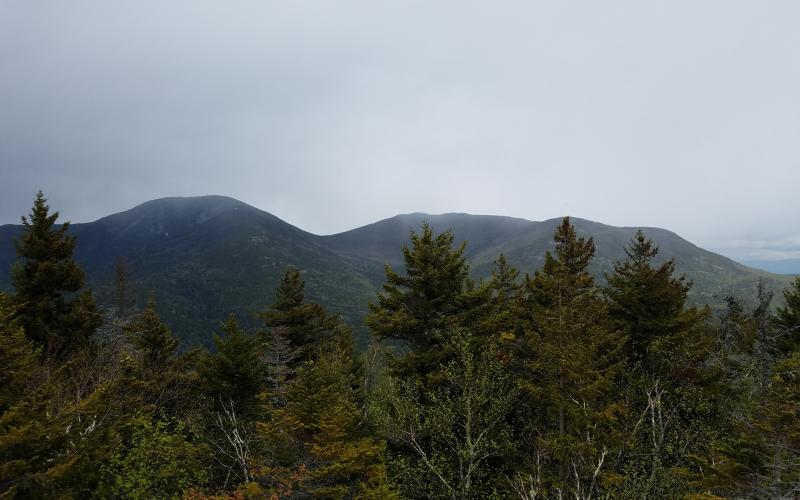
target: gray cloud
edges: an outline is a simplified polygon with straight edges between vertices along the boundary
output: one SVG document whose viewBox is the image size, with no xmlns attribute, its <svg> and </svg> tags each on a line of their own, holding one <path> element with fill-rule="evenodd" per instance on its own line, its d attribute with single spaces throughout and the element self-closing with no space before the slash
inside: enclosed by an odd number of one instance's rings
<svg viewBox="0 0 800 500">
<path fill-rule="evenodd" d="M 214 2 L 202 0 L 179 2 L 22 2 L 0 2 L 0 223 L 14 222 L 28 209 L 35 189 L 43 188 L 63 215 L 75 221 L 90 220 L 155 197 L 215 193 L 237 197 L 312 232 L 331 233 L 409 211 L 492 213 L 542 220 L 567 213 L 616 225 L 652 225 L 670 228 L 702 246 L 735 254 L 799 237 L 800 131 L 800 32 L 796 28 L 800 5 L 793 1 L 557 2 Z M 773 254 L 753 251 L 751 258 Z"/>
</svg>

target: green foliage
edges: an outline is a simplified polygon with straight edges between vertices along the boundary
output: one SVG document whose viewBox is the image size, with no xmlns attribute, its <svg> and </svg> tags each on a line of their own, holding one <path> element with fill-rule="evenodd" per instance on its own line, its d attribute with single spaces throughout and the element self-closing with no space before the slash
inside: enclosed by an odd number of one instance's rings
<svg viewBox="0 0 800 500">
<path fill-rule="evenodd" d="M 777 364 L 764 405 L 758 409 L 755 429 L 760 439 L 760 449 L 763 454 L 761 473 L 756 475 L 755 487 L 759 493 L 775 498 L 786 498 L 797 495 L 800 484 L 800 351 L 795 351 Z"/>
<path fill-rule="evenodd" d="M 395 273 L 390 266 L 386 266 L 386 282 L 376 304 L 370 304 L 370 313 L 365 321 L 380 338 L 405 341 L 413 349 L 418 350 L 433 347 L 442 342 L 436 332 L 447 326 L 448 318 L 457 311 L 460 297 L 463 292 L 469 270 L 463 255 L 465 246 L 453 249 L 453 234 L 448 231 L 435 236 L 429 224 L 423 223 L 420 235 L 412 231 L 411 238 L 412 247 L 403 246 L 403 255 L 405 263 L 405 276 Z"/>
<path fill-rule="evenodd" d="M 592 479 L 598 462 L 613 445 L 616 438 L 614 424 L 623 405 L 614 389 L 622 364 L 625 338 L 619 331 L 608 328 L 608 312 L 588 271 L 588 266 L 594 253 L 593 240 L 579 237 L 566 217 L 555 233 L 555 253 L 546 253 L 544 268 L 526 281 L 527 301 L 532 311 L 532 323 L 525 333 L 525 349 L 522 357 L 524 377 L 521 382 L 536 407 L 531 411 L 536 417 L 535 426 L 531 431 L 538 437 L 534 455 L 528 458 L 530 464 L 542 468 L 542 484 L 551 491 L 558 489 L 577 494 L 576 478 L 584 484 L 597 484 Z"/>
<path fill-rule="evenodd" d="M 126 328 L 127 339 L 136 350 L 138 357 L 138 365 L 142 371 L 161 372 L 167 368 L 171 359 L 175 354 L 180 340 L 175 337 L 167 326 L 159 317 L 156 311 L 155 299 L 151 297 L 146 308 L 137 315 Z"/>
<path fill-rule="evenodd" d="M 800 277 L 797 277 L 789 288 L 784 291 L 783 295 L 786 302 L 786 306 L 778 308 L 775 321 L 776 326 L 780 331 L 783 337 L 781 343 L 781 347 L 784 352 L 791 352 L 800 349 Z"/>
<path fill-rule="evenodd" d="M 257 396 L 263 389 L 265 382 L 265 367 L 261 360 L 261 346 L 256 337 L 241 330 L 235 315 L 232 314 L 223 326 L 224 336 L 214 335 L 216 352 L 208 354 L 200 370 L 204 382 L 206 394 L 216 401 L 233 402 L 237 409 L 247 415 L 252 415 L 255 411 L 258 403 Z"/>
<path fill-rule="evenodd" d="M 9 297 L 0 292 L 0 364 L 3 368 L 0 374 L 0 415 L 7 410 L 26 393 L 39 368 L 39 351 L 33 342 L 27 339 L 21 326 L 15 316 L 15 310 Z"/>
<path fill-rule="evenodd" d="M 97 498 L 130 498 L 135 499 L 158 498 L 182 498 L 190 487 L 204 484 L 207 479 L 208 450 L 198 442 L 198 436 L 192 433 L 183 421 L 171 422 L 163 418 L 152 421 L 150 417 L 136 414 L 113 433 L 114 444 L 100 474 L 101 478 L 97 491 Z"/>
<path fill-rule="evenodd" d="M 612 327 L 625 331 L 628 336 L 628 352 L 633 365 L 629 368 L 636 371 L 644 370 L 659 377 L 665 377 L 677 368 L 684 366 L 686 359 L 680 355 L 689 344 L 690 339 L 701 336 L 697 328 L 702 327 L 702 312 L 694 308 L 686 309 L 687 294 L 691 287 L 684 277 L 674 278 L 675 260 L 669 260 L 658 266 L 653 266 L 653 260 L 660 250 L 638 230 L 633 240 L 625 252 L 628 259 L 614 264 L 614 273 L 607 277 L 608 285 L 604 290 L 609 302 L 609 313 Z"/>
<path fill-rule="evenodd" d="M 435 235 L 429 224 L 423 223 L 421 233 L 411 233 L 411 248 L 403 245 L 403 254 L 405 265 L 405 276 L 398 274 L 389 266 L 385 267 L 386 281 L 376 303 L 369 303 L 370 312 L 364 321 L 379 338 L 401 343 L 412 350 L 394 367 L 401 373 L 422 375 L 430 372 L 444 360 L 446 356 L 442 349 L 446 339 L 442 336 L 455 321 L 462 307 L 469 269 L 464 256 L 465 244 L 453 249 L 453 234 L 449 231 Z"/>
<path fill-rule="evenodd" d="M 511 446 L 511 430 L 506 420 L 519 396 L 495 345 L 489 344 L 479 355 L 473 352 L 473 340 L 470 331 L 455 328 L 446 336 L 449 350 L 455 355 L 442 369 L 442 383 L 432 389 L 426 389 L 415 379 L 400 380 L 386 388 L 372 411 L 380 430 L 402 453 L 393 461 L 396 472 L 402 479 L 403 492 L 407 497 L 456 498 L 484 498 L 498 488 L 498 479 L 503 472 L 501 459 Z"/>
<path fill-rule="evenodd" d="M 263 336 L 267 343 L 273 335 L 279 335 L 288 340 L 291 347 L 298 352 L 292 361 L 292 366 L 296 366 L 312 358 L 318 349 L 333 340 L 346 344 L 351 341 L 351 333 L 337 316 L 329 316 L 321 305 L 306 302 L 304 298 L 305 283 L 299 271 L 290 267 L 285 273 L 276 290 L 276 300 L 267 311 L 259 314 L 267 330 Z"/>
<path fill-rule="evenodd" d="M 31 214 L 27 217 L 22 217 L 24 232 L 16 244 L 17 260 L 12 269 L 12 283 L 16 291 L 14 298 L 19 319 L 28 337 L 42 346 L 49 352 L 61 356 L 83 343 L 94 331 L 100 323 L 100 316 L 96 311 L 93 299 L 89 291 L 78 294 L 84 283 L 84 273 L 72 257 L 76 238 L 67 234 L 69 223 L 56 227 L 55 223 L 59 216 L 58 212 L 50 213 L 43 194 L 38 191 Z"/>
<path fill-rule="evenodd" d="M 0 498 L 399 498 L 651 498 L 794 498 L 800 479 L 800 360 L 795 340 L 800 307 L 800 279 L 784 295 L 787 303 L 772 317 L 769 292 L 759 283 L 755 308 L 729 296 L 718 324 L 710 324 L 708 311 L 689 307 L 690 283 L 675 275 L 675 262 L 658 260 L 658 249 L 639 231 L 600 291 L 591 272 L 598 249 L 567 217 L 555 228 L 555 249 L 545 254 L 543 267 L 520 282 L 518 271 L 500 254 L 488 281 L 469 280 L 463 245 L 454 249 L 451 230 L 437 235 L 427 223 L 403 250 L 405 274 L 386 268 L 386 284 L 371 308 L 368 322 L 382 342 L 362 354 L 355 352 L 351 330 L 321 306 L 306 301 L 304 273 L 290 267 L 278 285 L 273 306 L 259 315 L 266 329 L 252 336 L 232 313 L 214 342 L 216 351 L 178 353 L 178 340 L 157 314 L 154 300 L 137 315 L 129 315 L 127 271 L 118 265 L 117 315 L 108 314 L 100 335 L 91 335 L 97 315 L 89 295 L 79 294 L 83 273 L 70 258 L 75 244 L 39 195 L 19 246 L 18 294 L 0 299 Z M 386 365 L 386 351 L 401 344 L 406 351 Z M 44 310 L 21 298 L 41 293 Z M 485 245 L 497 243 L 492 235 L 476 235 Z"/>
<path fill-rule="evenodd" d="M 620 491 L 635 492 L 645 496 L 678 496 L 688 493 L 691 481 L 700 475 L 709 458 L 716 438 L 714 420 L 721 417 L 719 374 L 710 362 L 711 340 L 706 323 L 707 311 L 687 307 L 687 299 L 691 284 L 683 277 L 674 277 L 675 267 L 673 259 L 656 266 L 654 262 L 660 250 L 639 230 L 634 238 L 625 250 L 628 259 L 614 264 L 614 273 L 607 276 L 608 286 L 603 290 L 608 301 L 610 326 L 625 332 L 628 337 L 626 369 L 621 387 L 628 411 L 621 420 L 625 436 L 620 455 L 620 466 L 625 478 L 619 485 Z M 732 324 L 741 312 L 731 305 L 730 335 L 737 336 Z"/>
<path fill-rule="evenodd" d="M 270 450 L 267 456 L 273 457 L 265 466 L 270 488 L 274 491 L 288 488 L 297 493 L 303 493 L 322 498 L 379 498 L 383 494 L 390 494 L 383 463 L 383 444 L 374 438 L 360 434 L 358 426 L 362 416 L 353 389 L 353 381 L 348 369 L 352 362 L 347 354 L 336 347 L 316 359 L 305 363 L 287 387 L 284 404 L 277 406 L 269 400 L 265 409 L 269 419 L 258 424 L 259 434 Z"/>
<path fill-rule="evenodd" d="M 522 300 L 524 287 L 519 278 L 519 271 L 510 264 L 502 253 L 497 259 L 490 279 L 486 286 L 489 295 L 485 300 L 485 306 L 478 301 L 477 308 L 482 315 L 477 321 L 473 321 L 477 330 L 484 332 L 484 336 L 490 337 L 512 339 L 521 334 L 521 329 L 523 314 Z"/>
</svg>

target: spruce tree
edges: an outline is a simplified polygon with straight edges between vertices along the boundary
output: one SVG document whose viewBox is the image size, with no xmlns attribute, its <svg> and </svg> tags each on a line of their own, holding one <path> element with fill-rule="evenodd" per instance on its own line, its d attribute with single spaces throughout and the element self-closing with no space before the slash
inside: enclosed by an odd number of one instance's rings
<svg viewBox="0 0 800 500">
<path fill-rule="evenodd" d="M 161 372 L 169 367 L 169 363 L 175 354 L 180 340 L 175 337 L 167 325 L 161 320 L 156 311 L 155 297 L 151 296 L 146 307 L 140 314 L 136 316 L 130 324 L 126 326 L 126 333 L 128 340 L 136 350 L 138 354 L 140 368 L 146 372 Z"/>
<path fill-rule="evenodd" d="M 766 498 L 796 498 L 800 489 L 800 349 L 791 352 L 776 365 L 770 386 L 763 404 L 757 411 L 753 431 L 757 445 L 754 448 L 761 461 L 761 467 L 751 477 L 751 483 L 755 488 L 747 493 L 751 495 Z"/>
<path fill-rule="evenodd" d="M 469 269 L 464 256 L 465 244 L 453 249 L 454 236 L 450 230 L 435 236 L 429 224 L 424 222 L 420 233 L 411 232 L 411 247 L 404 245 L 402 249 L 405 265 L 405 276 L 396 273 L 390 266 L 386 266 L 386 282 L 383 286 L 383 292 L 378 294 L 378 304 L 370 304 L 370 312 L 365 321 L 380 338 L 405 341 L 413 349 L 425 349 L 441 342 L 434 332 L 446 327 L 452 315 L 457 312 L 460 297 L 463 292 Z"/>
<path fill-rule="evenodd" d="M 231 314 L 222 327 L 224 336 L 214 335 L 215 352 L 207 355 L 206 362 L 200 367 L 207 392 L 217 406 L 219 401 L 227 405 L 232 402 L 236 411 L 246 417 L 254 415 L 257 404 L 257 397 L 263 388 L 265 380 L 264 366 L 261 360 L 261 346 L 255 337 L 241 330 L 235 315 Z"/>
<path fill-rule="evenodd" d="M 526 281 L 527 302 L 533 310 L 533 325 L 525 334 L 526 348 L 523 359 L 528 378 L 522 383 L 529 391 L 539 422 L 532 431 L 540 435 L 536 447 L 537 456 L 544 457 L 550 487 L 574 492 L 576 478 L 588 485 L 597 462 L 604 453 L 604 446 L 611 447 L 614 437 L 613 424 L 620 405 L 618 395 L 614 394 L 615 381 L 619 373 L 625 338 L 619 331 L 607 328 L 607 310 L 587 269 L 595 250 L 593 239 L 579 237 L 567 216 L 555 231 L 555 253 L 546 252 L 544 268 Z"/>
<path fill-rule="evenodd" d="M 89 290 L 79 293 L 84 284 L 84 273 L 72 257 L 76 241 L 74 236 L 68 235 L 69 221 L 57 227 L 58 212 L 51 213 L 43 193 L 38 191 L 30 215 L 21 217 L 24 231 L 20 239 L 15 242 L 17 259 L 12 269 L 12 283 L 16 291 L 14 298 L 18 316 L 27 336 L 52 354 L 62 356 L 75 349 L 91 335 L 102 321 Z"/>
<path fill-rule="evenodd" d="M 352 334 L 337 316 L 329 316 L 320 304 L 306 302 L 304 295 L 305 282 L 297 268 L 290 267 L 284 274 L 275 291 L 275 300 L 269 309 L 259 314 L 267 330 L 261 334 L 265 343 L 269 343 L 275 335 L 285 338 L 296 353 L 290 362 L 293 368 L 312 358 L 315 351 L 333 339 L 346 343 Z"/>
<path fill-rule="evenodd" d="M 628 259 L 615 263 L 613 274 L 606 275 L 608 284 L 604 291 L 609 310 L 609 326 L 627 333 L 626 368 L 619 387 L 629 413 L 619 418 L 627 438 L 619 457 L 621 465 L 627 472 L 625 488 L 644 496 L 675 496 L 689 491 L 689 479 L 694 474 L 702 474 L 702 461 L 711 460 L 713 446 L 718 437 L 713 430 L 712 422 L 721 416 L 722 404 L 719 367 L 709 362 L 712 344 L 706 321 L 709 311 L 687 306 L 687 296 L 692 284 L 683 277 L 675 277 L 675 263 L 671 258 L 656 266 L 655 260 L 660 250 L 639 230 L 625 250 Z M 730 301 L 725 340 L 729 347 L 740 346 L 742 342 L 739 322 L 743 320 L 741 309 L 736 301 Z M 693 457 L 693 467 L 689 467 L 689 458 Z"/>
<path fill-rule="evenodd" d="M 411 247 L 404 245 L 402 249 L 405 265 L 405 275 L 398 274 L 390 266 L 386 267 L 386 281 L 376 303 L 370 303 L 366 323 L 379 338 L 402 343 L 411 350 L 397 367 L 401 373 L 421 375 L 435 370 L 444 361 L 442 347 L 445 343 L 443 332 L 447 331 L 448 326 L 456 323 L 463 306 L 465 288 L 467 284 L 469 268 L 464 256 L 465 244 L 453 249 L 454 236 L 450 230 L 435 236 L 429 224 L 424 222 L 420 233 L 411 232 Z"/>
<path fill-rule="evenodd" d="M 653 262 L 659 250 L 639 229 L 626 250 L 627 260 L 615 263 L 613 274 L 606 276 L 608 284 L 604 291 L 609 303 L 609 312 L 612 328 L 624 330 L 628 336 L 628 353 L 632 369 L 639 370 L 643 369 L 656 376 L 663 377 L 686 366 L 687 359 L 682 353 L 692 356 L 690 343 L 703 337 L 701 330 L 704 317 L 703 312 L 693 308 L 686 308 L 687 294 L 692 285 L 683 277 L 674 277 L 675 261 L 671 259 L 657 266 Z"/>
</svg>

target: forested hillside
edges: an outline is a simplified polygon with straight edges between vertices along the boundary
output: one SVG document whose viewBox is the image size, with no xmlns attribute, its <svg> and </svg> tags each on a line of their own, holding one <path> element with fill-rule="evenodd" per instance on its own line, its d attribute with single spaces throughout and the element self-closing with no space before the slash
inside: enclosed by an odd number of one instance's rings
<svg viewBox="0 0 800 500">
<path fill-rule="evenodd" d="M 720 312 L 689 303 L 691 285 L 644 232 L 635 231 L 602 283 L 589 272 L 599 253 L 597 243 L 567 217 L 555 223 L 542 265 L 523 275 L 503 254 L 495 255 L 488 280 L 472 281 L 465 247 L 453 233 L 422 222 L 401 250 L 402 260 L 384 272 L 381 291 L 371 297 L 365 321 L 373 342 L 364 350 L 356 348 L 351 327 L 305 293 L 312 274 L 290 266 L 281 271 L 270 301 L 257 310 L 250 328 L 232 311 L 213 337 L 214 348 L 180 349 L 181 340 L 160 317 L 159 297 L 169 297 L 170 289 L 156 289 L 141 306 L 134 302 L 125 261 L 115 261 L 111 307 L 100 308 L 74 255 L 81 235 L 52 211 L 40 192 L 18 235 L 9 293 L 0 293 L 0 491 L 1 498 L 428 498 L 479 499 L 798 498 L 800 483 L 800 277 L 782 293 L 784 306 L 772 308 L 772 293 L 760 286 L 752 307 L 729 294 Z M 107 234 L 126 235 L 159 260 L 163 246 L 145 241 L 155 235 L 179 239 L 180 255 L 188 256 L 202 243 L 180 228 L 217 221 L 222 242 L 232 218 L 191 210 L 179 226 L 142 224 L 136 216 L 105 221 Z M 332 260 L 309 236 L 301 246 L 290 228 L 271 218 L 239 219 L 252 232 L 254 224 L 290 252 Z M 211 244 L 211 248 L 231 256 L 243 250 Z M 100 254 L 103 244 L 86 245 Z"/>
<path fill-rule="evenodd" d="M 337 235 L 317 236 L 301 230 L 270 214 L 222 195 L 190 198 L 166 198 L 147 202 L 130 210 L 84 224 L 73 224 L 70 231 L 78 237 L 74 257 L 86 271 L 86 280 L 102 306 L 114 304 L 114 264 L 121 258 L 125 264 L 134 302 L 143 306 L 150 291 L 155 292 L 163 319 L 183 341 L 183 346 L 212 346 L 212 331 L 232 312 L 236 312 L 245 326 L 255 327 L 254 313 L 273 300 L 273 291 L 287 265 L 299 268 L 307 282 L 307 296 L 339 315 L 355 329 L 358 344 L 363 348 L 369 343 L 369 333 L 363 323 L 369 301 L 382 286 L 385 264 L 402 265 L 401 246 L 408 243 L 409 234 L 427 220 L 436 231 L 453 230 L 457 243 L 467 242 L 465 255 L 470 265 L 470 276 L 476 280 L 489 278 L 495 257 L 503 252 L 511 264 L 528 274 L 543 266 L 545 251 L 553 249 L 552 234 L 561 219 L 537 222 L 507 217 L 460 214 L 431 215 L 423 214 L 402 215 Z M 729 293 L 737 296 L 750 305 L 755 304 L 758 280 L 775 292 L 790 284 L 789 278 L 747 268 L 721 256 L 699 248 L 668 231 L 656 228 L 644 228 L 646 235 L 662 248 L 657 261 L 675 257 L 677 274 L 685 274 L 695 284 L 689 292 L 690 303 L 722 308 Z M 601 283 L 615 261 L 624 257 L 623 249 L 637 228 L 619 228 L 572 218 L 578 234 L 595 238 L 597 251 L 589 270 Z M 11 291 L 10 268 L 16 257 L 12 239 L 21 235 L 22 226 L 0 226 L 0 290 Z"/>
</svg>

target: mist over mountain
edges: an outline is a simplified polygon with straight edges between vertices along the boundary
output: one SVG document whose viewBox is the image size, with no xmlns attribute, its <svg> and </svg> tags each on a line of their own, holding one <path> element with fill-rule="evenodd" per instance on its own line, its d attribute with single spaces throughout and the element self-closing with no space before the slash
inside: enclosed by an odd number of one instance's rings
<svg viewBox="0 0 800 500">
<path fill-rule="evenodd" d="M 101 304 L 111 303 L 114 261 L 121 256 L 128 261 L 138 303 L 143 303 L 148 293 L 154 293 L 162 317 L 184 341 L 184 347 L 209 344 L 213 333 L 230 312 L 236 312 L 245 324 L 255 325 L 252 314 L 267 307 L 273 301 L 274 289 L 287 266 L 295 266 L 303 272 L 308 298 L 341 315 L 355 328 L 360 345 L 368 343 L 368 333 L 361 323 L 368 305 L 383 282 L 385 263 L 402 272 L 402 245 L 408 242 L 410 233 L 427 220 L 438 233 L 451 228 L 458 243 L 467 241 L 466 253 L 475 279 L 490 275 L 493 260 L 502 252 L 523 273 L 532 273 L 542 266 L 545 251 L 553 247 L 552 237 L 559 218 L 539 222 L 516 218 L 456 213 L 437 215 L 417 213 L 400 215 L 335 235 L 319 236 L 306 232 L 268 213 L 224 195 L 181 198 L 164 198 L 146 202 L 128 211 L 113 214 L 90 223 L 72 224 L 69 232 L 77 237 L 76 258 L 85 268 L 88 284 L 93 288 Z M 677 270 L 695 283 L 689 295 L 692 303 L 718 306 L 729 293 L 750 301 L 759 279 L 776 292 L 787 286 L 789 278 L 748 267 L 698 247 L 666 229 L 641 228 L 661 248 L 660 259 L 675 258 Z M 615 261 L 624 258 L 624 249 L 638 228 L 610 226 L 584 219 L 572 218 L 578 233 L 594 237 L 598 249 L 591 270 L 600 281 Z M 15 259 L 13 238 L 21 233 L 20 225 L 0 226 L 0 289 L 11 290 L 9 270 Z"/>
</svg>

